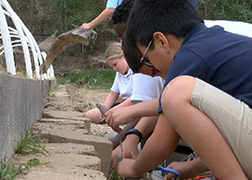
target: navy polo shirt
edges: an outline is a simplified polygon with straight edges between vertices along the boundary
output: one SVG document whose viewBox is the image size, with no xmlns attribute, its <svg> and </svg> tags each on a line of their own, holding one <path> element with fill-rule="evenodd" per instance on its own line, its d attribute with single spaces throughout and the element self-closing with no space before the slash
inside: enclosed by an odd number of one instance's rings
<svg viewBox="0 0 252 180">
<path fill-rule="evenodd" d="M 176 53 L 171 66 L 167 75 L 164 87 L 174 78 L 181 75 L 189 75 L 200 79 L 218 88 L 236 98 L 244 102 L 252 108 L 252 38 L 224 31 L 223 27 L 217 26 L 207 28 L 204 23 L 200 23 L 191 30 L 184 39 L 180 49 Z M 162 112 L 161 102 L 158 111 L 158 112 Z"/>
</svg>

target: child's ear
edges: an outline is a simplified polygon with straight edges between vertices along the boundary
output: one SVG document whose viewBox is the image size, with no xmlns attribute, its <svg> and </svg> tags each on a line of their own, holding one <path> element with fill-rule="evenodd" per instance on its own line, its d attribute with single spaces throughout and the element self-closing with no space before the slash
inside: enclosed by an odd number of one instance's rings
<svg viewBox="0 0 252 180">
<path fill-rule="evenodd" d="M 153 41 L 158 44 L 162 47 L 167 49 L 168 51 L 169 49 L 169 42 L 165 34 L 161 32 L 155 32 L 153 35 Z"/>
<path fill-rule="evenodd" d="M 125 58 L 123 51 L 122 53 L 122 58 Z"/>
</svg>

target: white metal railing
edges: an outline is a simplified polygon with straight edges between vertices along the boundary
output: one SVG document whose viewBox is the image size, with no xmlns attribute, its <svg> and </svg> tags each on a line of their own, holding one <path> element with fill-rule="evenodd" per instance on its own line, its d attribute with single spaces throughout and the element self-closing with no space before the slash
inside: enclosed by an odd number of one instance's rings
<svg viewBox="0 0 252 180">
<path fill-rule="evenodd" d="M 30 31 L 27 28 L 19 17 L 13 10 L 7 1 L 8 0 L 0 0 L 0 40 L 3 42 L 0 45 L 0 56 L 5 55 L 6 65 L 7 72 L 13 74 L 11 75 L 16 75 L 15 62 L 13 50 L 16 47 L 22 47 L 23 52 L 24 56 L 26 70 L 26 74 L 28 78 L 33 78 L 32 60 L 34 64 L 34 72 L 37 79 L 54 79 L 54 72 L 52 64 L 45 74 L 40 74 L 40 70 L 39 66 L 46 60 L 46 52 L 41 52 L 38 45 Z M 6 16 L 10 17 L 15 27 L 10 27 L 6 19 Z"/>
</svg>

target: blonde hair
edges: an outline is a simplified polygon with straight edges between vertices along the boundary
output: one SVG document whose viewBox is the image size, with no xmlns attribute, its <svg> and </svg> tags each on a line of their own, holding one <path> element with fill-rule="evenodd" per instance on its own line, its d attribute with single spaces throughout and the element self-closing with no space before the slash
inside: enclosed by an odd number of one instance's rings
<svg viewBox="0 0 252 180">
<path fill-rule="evenodd" d="M 117 42 L 112 42 L 114 43 L 110 44 L 105 53 L 105 59 L 106 61 L 110 59 L 119 58 L 121 58 L 123 53 L 123 52 L 122 48 L 121 43 Z"/>
</svg>

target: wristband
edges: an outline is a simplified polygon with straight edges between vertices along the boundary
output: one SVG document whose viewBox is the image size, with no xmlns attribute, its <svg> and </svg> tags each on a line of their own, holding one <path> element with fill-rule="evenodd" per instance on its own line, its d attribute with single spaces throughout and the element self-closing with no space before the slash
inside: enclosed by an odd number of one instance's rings
<svg viewBox="0 0 252 180">
<path fill-rule="evenodd" d="M 138 136 L 139 138 L 139 142 L 141 142 L 142 138 L 142 134 L 139 130 L 135 129 L 129 129 L 131 130 L 127 131 L 125 136 L 129 135 L 130 134 L 134 134 Z"/>
</svg>

